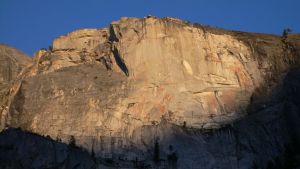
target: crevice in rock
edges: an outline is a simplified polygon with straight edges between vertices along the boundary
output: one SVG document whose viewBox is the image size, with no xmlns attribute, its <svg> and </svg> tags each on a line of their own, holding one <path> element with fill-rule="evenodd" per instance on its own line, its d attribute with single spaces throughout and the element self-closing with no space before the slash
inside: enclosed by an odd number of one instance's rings
<svg viewBox="0 0 300 169">
<path fill-rule="evenodd" d="M 119 39 L 118 39 L 116 34 L 114 30 L 114 27 L 111 25 L 109 29 L 109 39 L 107 39 L 111 42 L 119 42 Z"/>
<path fill-rule="evenodd" d="M 114 48 L 112 49 L 113 55 L 117 64 L 127 77 L 128 75 L 129 77 L 129 72 L 127 67 L 124 61 L 121 57 L 117 48 Z"/>
<path fill-rule="evenodd" d="M 112 62 L 110 58 L 111 57 L 106 56 L 102 56 L 104 57 L 101 57 L 98 59 L 95 60 L 98 61 L 102 63 L 106 68 L 108 70 L 112 70 L 111 66 L 112 68 Z"/>
<path fill-rule="evenodd" d="M 119 51 L 118 50 L 113 44 L 115 42 L 119 42 L 119 40 L 117 36 L 115 31 L 114 30 L 113 26 L 111 24 L 109 32 L 110 31 L 109 41 L 111 45 L 111 50 L 115 59 L 115 60 L 117 64 L 127 77 L 128 75 L 129 77 L 129 72 L 124 60 L 123 59 L 120 55 Z"/>
<path fill-rule="evenodd" d="M 226 114 L 227 112 L 223 103 L 222 102 L 222 101 L 219 97 L 219 91 L 215 90 L 217 91 L 214 91 L 215 97 L 218 104 L 221 112 L 222 114 Z"/>
</svg>

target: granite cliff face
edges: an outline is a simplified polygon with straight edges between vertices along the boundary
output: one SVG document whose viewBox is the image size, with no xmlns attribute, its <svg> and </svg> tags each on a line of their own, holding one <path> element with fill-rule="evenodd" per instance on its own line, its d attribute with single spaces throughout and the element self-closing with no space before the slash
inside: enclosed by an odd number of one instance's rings
<svg viewBox="0 0 300 169">
<path fill-rule="evenodd" d="M 2 129 L 6 127 L 19 127 L 25 130 L 59 139 L 67 143 L 71 136 L 75 138 L 77 144 L 94 153 L 100 158 L 151 160 L 154 142 L 159 141 L 163 160 L 167 158 L 168 148 L 171 144 L 178 152 L 178 168 L 235 168 L 249 168 L 255 163 L 263 167 L 269 161 L 283 153 L 286 145 L 300 137 L 296 126 L 295 132 L 290 132 L 291 125 L 289 115 L 293 113 L 294 120 L 299 118 L 299 106 L 294 103 L 297 97 L 288 103 L 283 100 L 298 94 L 287 95 L 284 79 L 287 73 L 299 68 L 300 58 L 299 53 L 300 47 L 299 35 L 290 35 L 282 37 L 260 34 L 229 31 L 193 24 L 174 18 L 163 18 L 147 17 L 142 19 L 138 18 L 124 18 L 111 24 L 109 28 L 97 29 L 81 29 L 55 39 L 51 50 L 41 50 L 36 53 L 33 64 L 25 69 L 19 77 L 10 85 L 9 95 L 2 100 L 4 109 L 0 109 Z M 293 110 L 287 110 L 287 104 L 294 104 Z M 291 85 L 296 88 L 298 81 Z"/>
<path fill-rule="evenodd" d="M 0 61 L 1 66 L 0 83 L 3 84 L 7 84 L 11 82 L 21 73 L 22 69 L 23 69 L 31 63 L 31 59 L 25 54 L 21 52 L 16 49 L 10 47 L 6 45 L 0 44 L 0 55 L 1 63 Z"/>
<path fill-rule="evenodd" d="M 28 56 L 21 52 L 16 49 L 15 49 L 3 44 L 0 44 L 0 104 L 1 120 L 4 120 L 7 115 L 9 92 L 9 90 L 14 81 L 18 78 L 18 74 L 19 76 L 25 68 L 25 67 L 30 65 L 31 64 L 31 60 Z M 5 121 L 1 121 L 0 129 L 4 128 L 2 126 Z"/>
</svg>

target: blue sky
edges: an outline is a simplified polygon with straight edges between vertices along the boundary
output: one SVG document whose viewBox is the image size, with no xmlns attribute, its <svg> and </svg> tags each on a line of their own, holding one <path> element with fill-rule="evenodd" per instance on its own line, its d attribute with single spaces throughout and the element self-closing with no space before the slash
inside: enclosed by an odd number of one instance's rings
<svg viewBox="0 0 300 169">
<path fill-rule="evenodd" d="M 160 17 L 170 16 L 179 18 L 193 22 L 230 29 L 251 32 L 256 32 L 277 34 L 280 35 L 283 29 L 288 27 L 292 29 L 294 33 L 300 33 L 300 0 L 0 0 L 0 43 L 5 43 L 17 48 L 30 55 L 41 48 L 46 48 L 51 45 L 54 38 L 80 28 L 97 28 L 107 26 L 114 20 L 118 20 L 121 16 L 138 17 L 143 17 L 149 14 Z"/>
</svg>

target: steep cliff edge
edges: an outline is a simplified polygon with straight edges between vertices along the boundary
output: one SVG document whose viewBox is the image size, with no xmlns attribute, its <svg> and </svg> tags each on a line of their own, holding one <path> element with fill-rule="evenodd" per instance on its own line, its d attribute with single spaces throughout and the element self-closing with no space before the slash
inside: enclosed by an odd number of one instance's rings
<svg viewBox="0 0 300 169">
<path fill-rule="evenodd" d="M 286 104 L 283 99 L 287 96 L 281 92 L 283 80 L 289 71 L 299 68 L 300 62 L 299 49 L 300 51 L 299 35 L 289 35 L 285 37 L 261 34 L 228 31 L 190 23 L 174 18 L 163 18 L 147 17 L 145 18 L 124 18 L 111 24 L 109 28 L 78 30 L 54 40 L 52 49 L 38 51 L 34 59 L 34 64 L 23 72 L 19 80 L 12 84 L 9 96 L 3 106 L 7 107 L 6 113 L 2 110 L 1 126 L 20 127 L 25 130 L 59 139 L 66 143 L 73 135 L 78 145 L 95 152 L 97 157 L 117 159 L 124 156 L 128 159 L 151 159 L 151 150 L 155 141 L 159 140 L 164 158 L 170 144 L 177 148 L 179 159 L 179 168 L 192 168 L 196 166 L 207 168 L 248 168 L 255 162 L 262 166 L 274 157 L 279 156 L 295 134 L 289 132 L 289 120 L 283 118 Z M 293 110 L 296 118 L 300 114 Z"/>
<path fill-rule="evenodd" d="M 3 44 L 0 44 L 0 55 L 1 63 L 0 61 L 1 67 L 0 82 L 1 84 L 5 84 L 9 83 L 14 80 L 17 76 L 17 75 L 21 73 L 22 69 L 23 69 L 31 63 L 31 61 L 30 57 L 16 49 Z"/>
<path fill-rule="evenodd" d="M 3 44 L 0 44 L 0 101 L 1 123 L 0 128 L 2 131 L 2 126 L 5 121 L 6 120 L 4 120 L 7 115 L 9 95 L 9 90 L 15 81 L 22 72 L 28 66 L 32 63 L 31 59 L 25 54 L 16 49 Z"/>
</svg>

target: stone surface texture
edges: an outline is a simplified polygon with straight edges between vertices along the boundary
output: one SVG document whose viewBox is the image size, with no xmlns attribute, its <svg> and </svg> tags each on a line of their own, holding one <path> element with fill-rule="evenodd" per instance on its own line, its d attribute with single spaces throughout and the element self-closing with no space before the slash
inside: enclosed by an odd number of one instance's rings
<svg viewBox="0 0 300 169">
<path fill-rule="evenodd" d="M 170 144 L 176 148 L 179 157 L 178 168 L 197 168 L 201 165 L 205 168 L 249 168 L 255 163 L 264 166 L 268 161 L 282 153 L 294 134 L 289 133 L 290 122 L 282 117 L 286 108 L 283 98 L 287 97 L 283 79 L 290 70 L 299 68 L 300 58 L 299 54 L 300 46 L 299 35 L 290 35 L 286 38 L 272 35 L 228 31 L 190 23 L 174 18 L 158 18 L 149 16 L 144 18 L 123 18 L 112 23 L 108 28 L 98 29 L 84 29 L 75 31 L 54 40 L 52 50 L 39 50 L 33 59 L 33 64 L 24 70 L 20 77 L 11 84 L 8 95 L 1 105 L 7 109 L 0 109 L 2 129 L 6 127 L 19 127 L 25 130 L 59 139 L 66 143 L 73 135 L 77 144 L 91 152 L 95 152 L 97 157 L 118 159 L 123 158 L 149 160 L 155 140 L 159 140 L 163 159 Z M 12 79 L 10 75 L 4 73 L 0 78 L 7 80 Z M 294 113 L 295 118 L 300 118 L 296 110 L 288 110 Z M 28 58 L 25 62 L 19 61 L 20 65 L 27 65 Z M 19 72 L 20 68 L 10 68 Z"/>
<path fill-rule="evenodd" d="M 16 49 L 3 44 L 0 44 L 0 104 L 1 120 L 3 120 L 6 118 L 8 111 L 8 107 L 9 103 L 8 102 L 10 95 L 10 89 L 15 80 L 19 78 L 20 74 L 24 71 L 24 69 L 32 63 L 31 59 L 25 54 Z M 2 130 L 4 122 L 6 121 L 1 121 L 0 127 Z"/>
</svg>

